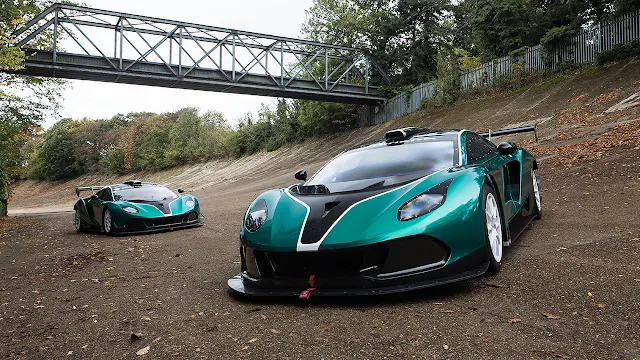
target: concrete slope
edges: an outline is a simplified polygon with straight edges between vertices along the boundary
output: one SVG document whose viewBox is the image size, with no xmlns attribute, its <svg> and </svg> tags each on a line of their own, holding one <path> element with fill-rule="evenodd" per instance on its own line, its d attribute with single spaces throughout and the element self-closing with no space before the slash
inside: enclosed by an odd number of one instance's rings
<svg viewBox="0 0 640 360">
<path fill-rule="evenodd" d="M 458 103 L 452 106 L 433 110 L 425 110 L 386 124 L 352 130 L 331 136 L 313 139 L 272 152 L 263 152 L 238 159 L 213 161 L 207 163 L 182 166 L 162 171 L 137 173 L 121 176 L 91 174 L 68 180 L 51 182 L 41 181 L 20 181 L 13 187 L 14 195 L 10 202 L 10 213 L 41 212 L 51 209 L 69 208 L 75 200 L 74 187 L 80 186 L 109 184 L 131 179 L 159 182 L 174 188 L 182 187 L 206 200 L 211 194 L 223 191 L 232 193 L 237 191 L 258 193 L 269 188 L 294 183 L 293 172 L 305 167 L 311 174 L 329 159 L 350 146 L 380 137 L 390 129 L 408 126 L 419 126 L 437 129 L 501 129 L 523 124 L 538 124 L 539 142 L 528 136 L 516 138 L 518 142 L 534 149 L 544 155 L 556 155 L 565 146 L 594 141 L 603 134 L 615 130 L 622 123 L 636 124 L 640 112 L 638 106 L 633 105 L 634 94 L 640 91 L 640 61 L 635 60 L 603 67 L 589 68 L 575 74 L 561 76 L 530 87 L 507 93 L 497 94 Z M 605 111 L 620 103 L 625 104 L 609 112 Z M 634 124 L 630 130 L 626 128 L 618 131 L 635 131 Z M 628 141 L 619 145 L 629 145 Z"/>
</svg>

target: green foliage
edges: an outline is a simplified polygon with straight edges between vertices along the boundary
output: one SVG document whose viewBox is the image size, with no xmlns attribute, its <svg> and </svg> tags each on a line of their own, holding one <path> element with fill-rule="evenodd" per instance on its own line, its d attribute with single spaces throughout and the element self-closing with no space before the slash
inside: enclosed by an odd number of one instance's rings
<svg viewBox="0 0 640 360">
<path fill-rule="evenodd" d="M 479 67 L 482 63 L 480 57 L 476 56 L 472 56 L 470 52 L 463 49 L 458 48 L 454 48 L 453 51 L 455 56 L 457 56 L 458 66 L 459 71 L 465 71 L 473 69 Z"/>
<path fill-rule="evenodd" d="M 596 56 L 596 65 L 603 65 L 610 62 L 618 61 L 626 59 L 637 56 L 640 56 L 640 40 L 636 40 L 625 44 L 620 44 L 613 46 L 611 50 L 599 52 Z"/>
<path fill-rule="evenodd" d="M 438 51 L 438 42 L 448 34 L 450 30 L 442 26 L 446 11 L 451 8 L 449 0 L 420 0 L 400 1 L 378 0 L 314 0 L 313 6 L 307 11 L 307 20 L 302 29 L 305 36 L 311 40 L 369 49 L 373 57 L 392 79 L 394 86 L 414 85 L 432 79 L 436 72 L 436 55 Z"/>
<path fill-rule="evenodd" d="M 10 194 L 8 186 L 11 180 L 20 177 L 30 154 L 20 151 L 35 135 L 45 116 L 57 108 L 62 81 L 54 79 L 42 79 L 17 75 L 5 72 L 21 70 L 26 54 L 14 45 L 14 39 L 11 34 L 28 20 L 52 3 L 51 1 L 31 0 L 5 0 L 0 3 L 0 159 L 0 200 L 6 200 Z M 31 46 L 47 48 L 51 45 L 51 34 L 44 34 L 32 40 Z"/>
<path fill-rule="evenodd" d="M 437 59 L 438 71 L 438 77 L 436 83 L 436 87 L 440 102 L 446 104 L 454 102 L 458 97 L 460 93 L 460 78 L 459 59 L 453 50 L 448 49 L 444 49 L 439 52 Z"/>
<path fill-rule="evenodd" d="M 71 120 L 66 119 L 58 122 L 50 129 L 46 132 L 42 143 L 37 150 L 37 156 L 40 161 L 40 171 L 45 180 L 54 180 L 76 176 L 82 173 L 82 169 L 76 159 L 74 148 L 74 143 L 72 135 L 69 131 L 72 125 Z"/>
<path fill-rule="evenodd" d="M 488 61 L 508 54 L 510 50 L 526 46 L 536 45 L 545 31 L 541 26 L 539 19 L 543 15 L 540 8 L 536 8 L 532 2 L 524 0 L 478 0 L 473 8 L 471 22 L 472 30 L 477 39 L 482 59 Z"/>
</svg>

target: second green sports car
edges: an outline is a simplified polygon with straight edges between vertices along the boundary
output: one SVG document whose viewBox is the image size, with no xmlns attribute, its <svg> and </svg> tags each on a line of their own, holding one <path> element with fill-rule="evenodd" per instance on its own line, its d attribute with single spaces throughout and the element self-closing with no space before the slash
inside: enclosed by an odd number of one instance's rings
<svg viewBox="0 0 640 360">
<path fill-rule="evenodd" d="M 295 177 L 305 183 L 262 193 L 248 208 L 241 225 L 240 238 L 241 272 L 227 281 L 231 293 L 251 296 L 321 296 L 382 294 L 417 289 L 461 280 L 500 270 L 504 247 L 509 245 L 531 220 L 540 216 L 541 202 L 538 179 L 535 174 L 538 165 L 533 155 L 513 143 L 503 142 L 497 146 L 484 138 L 536 130 L 533 126 L 499 131 L 480 135 L 470 131 L 435 131 L 417 128 L 405 128 L 388 132 L 384 139 L 357 146 L 338 155 L 307 180 L 306 171 L 299 171 Z"/>
<path fill-rule="evenodd" d="M 107 186 L 80 187 L 75 190 L 79 198 L 82 191 L 92 191 L 92 196 L 79 199 L 74 206 L 74 226 L 77 231 L 97 230 L 109 234 L 132 233 L 138 233 L 177 229 L 202 225 L 202 216 L 197 199 L 193 196 L 184 194 L 180 188 L 177 194 L 165 186 L 137 181 L 125 181 L 124 183 Z"/>
</svg>

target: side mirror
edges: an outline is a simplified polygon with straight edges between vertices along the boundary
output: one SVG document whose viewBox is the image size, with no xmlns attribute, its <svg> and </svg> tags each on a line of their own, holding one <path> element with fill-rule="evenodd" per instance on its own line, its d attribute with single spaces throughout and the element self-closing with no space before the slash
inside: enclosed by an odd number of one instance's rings
<svg viewBox="0 0 640 360">
<path fill-rule="evenodd" d="M 295 173 L 294 177 L 298 180 L 305 181 L 307 180 L 307 174 L 306 170 L 302 169 Z"/>
<path fill-rule="evenodd" d="M 98 196 L 97 194 L 93 194 L 90 198 L 90 200 L 98 200 Z"/>
<path fill-rule="evenodd" d="M 182 188 L 178 188 L 177 191 L 180 195 L 181 194 L 185 192 Z"/>
<path fill-rule="evenodd" d="M 512 142 L 502 142 L 496 147 L 498 148 L 498 152 L 502 155 L 509 155 L 514 153 L 517 149 L 518 148 L 516 144 Z"/>
</svg>

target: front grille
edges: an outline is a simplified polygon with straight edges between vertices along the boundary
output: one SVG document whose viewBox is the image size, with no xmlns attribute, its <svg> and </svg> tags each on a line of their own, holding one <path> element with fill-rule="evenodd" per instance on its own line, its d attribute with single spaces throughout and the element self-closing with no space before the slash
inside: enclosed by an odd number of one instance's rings
<svg viewBox="0 0 640 360">
<path fill-rule="evenodd" d="M 353 277 L 362 275 L 373 276 L 384 276 L 431 265 L 443 264 L 449 256 L 449 249 L 438 240 L 427 236 L 412 236 L 410 237 L 354 248 L 313 252 L 265 252 L 246 248 L 243 259 L 246 263 L 245 267 L 251 276 L 265 278 L 279 277 L 288 278 L 292 277 L 308 279 L 311 274 L 320 277 Z"/>
<path fill-rule="evenodd" d="M 146 222 L 149 227 L 155 226 L 159 226 L 172 224 L 181 223 L 185 219 L 185 215 L 179 215 L 177 216 L 172 216 L 160 218 L 146 219 L 145 220 L 145 224 Z"/>
<path fill-rule="evenodd" d="M 189 222 L 197 220 L 198 216 L 197 212 L 194 211 L 189 213 L 180 215 L 158 218 L 144 219 L 136 218 L 128 220 L 125 224 L 125 226 L 128 230 L 135 231 L 141 231 L 151 227 L 173 225 Z"/>
</svg>

